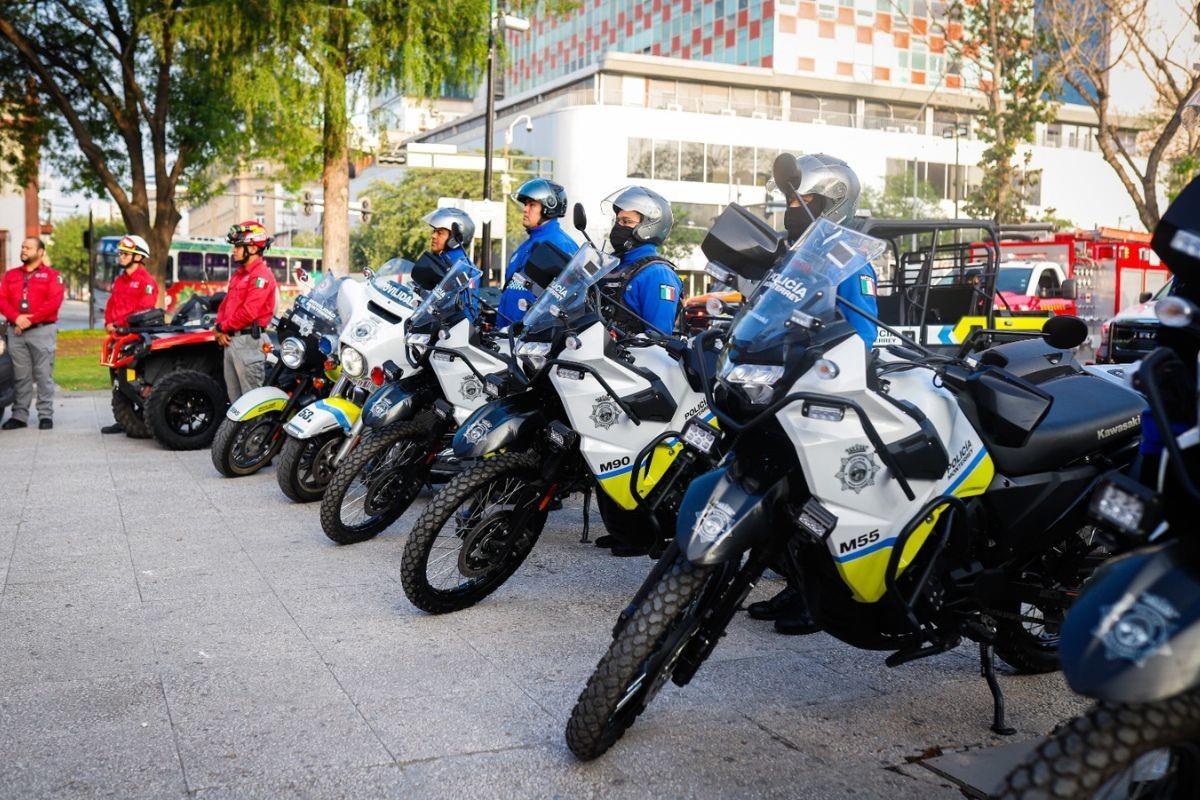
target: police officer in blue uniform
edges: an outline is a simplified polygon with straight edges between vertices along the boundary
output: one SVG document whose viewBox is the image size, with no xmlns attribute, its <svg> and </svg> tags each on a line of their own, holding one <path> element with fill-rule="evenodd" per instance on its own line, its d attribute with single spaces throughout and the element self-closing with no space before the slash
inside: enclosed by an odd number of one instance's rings
<svg viewBox="0 0 1200 800">
<path fill-rule="evenodd" d="M 523 183 L 511 198 L 524 208 L 522 222 L 528 233 L 528 238 L 514 252 L 510 258 L 505 277 L 505 287 L 501 294 L 497 314 L 497 327 L 503 328 L 521 320 L 535 298 L 532 285 L 524 279 L 524 267 L 535 244 L 542 242 L 553 244 L 569 256 L 574 255 L 579 246 L 561 227 L 559 220 L 565 216 L 567 209 L 567 197 L 564 187 L 544 178 L 536 178 Z"/>
<path fill-rule="evenodd" d="M 674 328 L 681 300 L 682 283 L 673 266 L 658 252 L 672 229 L 673 217 L 669 202 L 659 194 L 639 186 L 631 186 L 613 193 L 601 203 L 603 211 L 614 219 L 608 239 L 614 253 L 620 260 L 620 266 L 606 277 L 601 286 L 602 294 L 616 301 L 608 318 L 623 332 L 628 334 L 641 333 L 650 328 L 662 334 L 670 334 Z"/>
<path fill-rule="evenodd" d="M 465 211 L 455 208 L 440 208 L 423 217 L 423 221 L 432 228 L 430 236 L 430 252 L 443 257 L 451 266 L 462 258 L 473 264 L 468 249 L 475 233 L 475 223 Z"/>
<path fill-rule="evenodd" d="M 844 161 L 826 154 L 795 156 L 799 178 L 795 185 L 774 187 L 786 197 L 788 206 L 784 214 L 784 223 L 789 245 L 798 240 L 816 219 L 825 218 L 848 227 L 854 228 L 854 214 L 860 191 L 860 180 Z M 808 634 L 819 630 L 809 612 L 802 588 L 790 585 L 771 599 L 751 604 L 747 611 L 753 619 L 774 620 L 776 631 L 786 635 Z M 868 265 L 838 285 L 837 296 L 877 318 L 876 274 L 872 266 Z M 877 337 L 877 327 L 865 317 L 839 304 L 839 308 L 869 348 Z"/>
</svg>

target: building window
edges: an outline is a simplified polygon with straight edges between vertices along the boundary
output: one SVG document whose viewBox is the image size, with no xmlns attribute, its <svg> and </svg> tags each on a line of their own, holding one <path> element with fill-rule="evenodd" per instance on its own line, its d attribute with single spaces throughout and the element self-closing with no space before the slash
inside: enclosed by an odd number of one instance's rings
<svg viewBox="0 0 1200 800">
<path fill-rule="evenodd" d="M 757 185 L 755 170 L 755 151 L 754 147 L 734 146 L 732 150 L 732 182 L 741 185 Z"/>
<path fill-rule="evenodd" d="M 655 141 L 653 151 L 654 155 L 653 178 L 660 180 L 679 180 L 679 155 L 680 143 L 676 141 Z"/>
<path fill-rule="evenodd" d="M 730 145 L 710 144 L 707 148 L 705 181 L 711 183 L 728 184 L 730 180 Z"/>
<path fill-rule="evenodd" d="M 689 142 L 681 142 L 680 180 L 702 182 L 704 178 L 704 162 L 705 156 L 703 143 Z"/>
<path fill-rule="evenodd" d="M 627 160 L 627 176 L 631 178 L 650 178 L 652 174 L 652 140 L 648 139 L 630 137 L 628 141 Z"/>
<path fill-rule="evenodd" d="M 265 195 L 265 189 L 260 188 L 255 190 L 254 199 L 254 206 L 264 206 L 266 198 Z"/>
</svg>

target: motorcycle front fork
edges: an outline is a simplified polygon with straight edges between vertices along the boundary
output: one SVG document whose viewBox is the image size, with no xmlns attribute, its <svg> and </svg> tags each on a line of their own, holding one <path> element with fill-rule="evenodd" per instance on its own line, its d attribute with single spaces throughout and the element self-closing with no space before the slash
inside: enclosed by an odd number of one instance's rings
<svg viewBox="0 0 1200 800">
<path fill-rule="evenodd" d="M 358 420 L 356 420 L 347 436 L 345 441 L 339 450 L 334 461 L 335 465 L 341 462 L 347 456 L 360 440 L 363 423 L 361 415 Z"/>
</svg>

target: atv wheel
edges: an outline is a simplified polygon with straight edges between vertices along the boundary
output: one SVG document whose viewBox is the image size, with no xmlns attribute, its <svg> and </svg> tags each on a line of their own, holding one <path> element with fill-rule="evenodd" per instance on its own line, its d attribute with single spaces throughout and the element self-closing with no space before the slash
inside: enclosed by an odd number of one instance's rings
<svg viewBox="0 0 1200 800">
<path fill-rule="evenodd" d="M 401 564 L 402 585 L 407 598 L 417 607 L 429 613 L 451 612 L 474 605 L 501 586 L 520 566 L 538 539 L 547 519 L 547 511 L 538 507 L 541 494 L 538 453 L 518 452 L 497 455 L 466 469 L 447 483 L 428 503 L 413 528 L 406 543 Z"/>
<path fill-rule="evenodd" d="M 277 483 L 284 494 L 294 502 L 307 503 L 320 500 L 335 471 L 337 454 L 345 441 L 345 433 L 339 428 L 308 439 L 300 439 L 289 436 L 281 451 L 276 470 Z"/>
<path fill-rule="evenodd" d="M 693 637 L 701 622 L 705 590 L 715 572 L 712 567 L 695 566 L 681 555 L 662 577 L 623 628 L 619 631 L 578 698 L 566 727 L 565 736 L 570 750 L 581 760 L 592 760 L 606 752 L 638 717 L 672 674 L 679 657 Z"/>
<path fill-rule="evenodd" d="M 278 452 L 283 442 L 282 419 L 279 411 L 266 413 L 248 420 L 237 421 L 227 418 L 223 419 L 214 438 L 211 452 L 213 465 L 225 477 L 236 477 L 250 475 L 267 465 Z"/>
<path fill-rule="evenodd" d="M 1156 702 L 1140 704 L 1098 704 L 1084 714 L 1061 726 L 1007 776 L 997 797 L 1007 800 L 1082 800 L 1086 798 L 1179 798 L 1193 796 L 1200 779 L 1200 694 L 1195 691 Z"/>
<path fill-rule="evenodd" d="M 138 439 L 145 439 L 152 438 L 153 434 L 143 417 L 143 407 L 139 404 L 135 403 L 119 391 L 113 391 L 111 402 L 112 411 L 115 421 L 120 424 L 129 438 Z"/>
<path fill-rule="evenodd" d="M 323 530 L 332 541 L 344 545 L 366 541 L 386 529 L 408 509 L 429 477 L 429 465 L 426 457 L 430 448 L 429 433 L 432 419 L 426 417 L 396 423 L 376 432 L 366 439 L 338 466 L 321 500 L 320 515 Z"/>
<path fill-rule="evenodd" d="M 156 439 L 167 448 L 173 450 L 193 450 L 209 447 L 228 404 L 226 393 L 219 383 L 208 374 L 191 370 L 170 373 L 153 386 L 145 407 L 145 418 Z"/>
</svg>

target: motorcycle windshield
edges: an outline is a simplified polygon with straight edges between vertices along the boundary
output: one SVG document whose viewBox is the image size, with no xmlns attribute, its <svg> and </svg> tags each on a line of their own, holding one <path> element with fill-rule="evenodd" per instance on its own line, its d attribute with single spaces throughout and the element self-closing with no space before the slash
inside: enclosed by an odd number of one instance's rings
<svg viewBox="0 0 1200 800">
<path fill-rule="evenodd" d="M 523 322 L 522 338 L 541 333 L 559 325 L 566 325 L 578 320 L 586 312 L 588 291 L 619 264 L 619 260 L 610 255 L 601 253 L 589 244 L 585 244 L 576 253 L 560 273 L 541 294 L 525 314 Z"/>
<path fill-rule="evenodd" d="M 465 259 L 459 259 L 435 288 L 426 295 L 411 318 L 409 323 L 412 329 L 419 329 L 435 322 L 445 322 L 456 317 L 459 312 L 465 313 L 469 318 L 474 318 L 474 297 L 471 288 L 481 276 L 481 271 Z"/>
<path fill-rule="evenodd" d="M 789 250 L 782 260 L 766 277 L 732 323 L 729 340 L 743 356 L 762 355 L 799 340 L 809 346 L 821 323 L 831 322 L 837 317 L 836 296 L 838 286 L 884 252 L 887 246 L 884 241 L 849 229 L 825 219 L 818 219 Z"/>
<path fill-rule="evenodd" d="M 339 278 L 332 275 L 325 275 L 318 285 L 307 294 L 299 297 L 296 302 L 296 307 L 312 318 L 319 333 L 336 333 L 339 329 L 337 302 L 340 287 L 345 278 Z"/>
<path fill-rule="evenodd" d="M 418 299 L 412 287 L 405 283 L 412 271 L 413 261 L 401 258 L 394 258 L 387 261 L 376 270 L 371 280 L 371 286 L 393 300 L 411 309 L 417 305 Z"/>
</svg>

